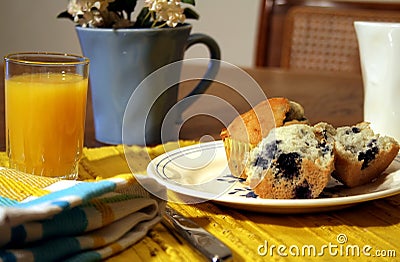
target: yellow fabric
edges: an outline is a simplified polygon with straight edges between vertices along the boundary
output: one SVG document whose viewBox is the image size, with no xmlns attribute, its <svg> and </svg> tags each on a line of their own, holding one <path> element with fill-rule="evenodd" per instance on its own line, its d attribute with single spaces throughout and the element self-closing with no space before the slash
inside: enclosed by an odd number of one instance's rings
<svg viewBox="0 0 400 262">
<path fill-rule="evenodd" d="M 173 208 L 190 218 L 220 239 L 231 248 L 234 256 L 234 261 L 313 261 L 317 260 L 330 261 L 397 261 L 400 256 L 400 194 L 392 197 L 365 203 L 342 210 L 313 214 L 291 215 L 278 215 L 245 211 L 227 207 L 210 202 L 188 205 L 169 203 Z M 176 237 L 161 224 L 157 224 L 146 237 L 132 247 L 107 260 L 109 261 L 203 261 L 202 257 L 186 242 Z M 126 162 L 122 145 L 97 148 L 85 148 L 79 171 L 80 178 L 86 180 L 92 180 L 105 178 L 117 175 L 126 175 L 131 172 Z M 135 147 L 132 151 L 139 166 L 145 171 L 148 162 L 144 156 L 148 153 L 152 158 L 164 152 L 181 146 L 192 145 L 195 141 L 182 141 L 178 143 L 173 143 L 152 148 Z M 6 166 L 6 159 L 4 153 L 0 158 L 0 163 Z M 92 176 L 94 173 L 103 175 L 99 177 Z M 281 249 L 281 256 L 277 251 Z"/>
<path fill-rule="evenodd" d="M 48 193 L 48 191 L 43 189 L 35 184 L 34 183 L 30 184 L 23 183 L 18 180 L 18 176 L 12 175 L 8 177 L 0 177 L 0 196 L 17 201 L 21 201 L 29 196 L 42 196 Z M 9 172 L 8 174 L 13 174 L 13 172 Z M 8 190 L 12 188 L 14 190 Z"/>
</svg>

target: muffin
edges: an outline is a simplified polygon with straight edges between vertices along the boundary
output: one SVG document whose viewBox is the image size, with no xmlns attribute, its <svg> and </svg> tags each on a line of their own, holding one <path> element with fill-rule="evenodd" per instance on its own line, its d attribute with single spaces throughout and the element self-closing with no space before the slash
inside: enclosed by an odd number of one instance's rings
<svg viewBox="0 0 400 262">
<path fill-rule="evenodd" d="M 367 122 L 363 122 L 352 126 L 346 126 L 337 128 L 334 132 L 330 132 L 334 135 L 336 156 L 335 165 L 335 173 L 332 175 L 348 187 L 354 187 L 368 183 L 377 178 L 387 168 L 397 155 L 399 150 L 399 144 L 394 138 L 377 134 L 376 135 Z"/>
<path fill-rule="evenodd" d="M 222 130 L 220 135 L 224 143 L 227 158 L 229 167 L 232 174 L 237 177 L 246 178 L 247 176 L 244 171 L 245 157 L 249 151 L 257 145 L 263 138 L 267 136 L 270 130 L 276 127 L 298 123 L 306 123 L 307 121 L 304 115 L 304 110 L 302 106 L 296 102 L 290 101 L 286 98 L 278 97 L 262 101 L 252 109 L 235 118 L 228 127 Z"/>
<path fill-rule="evenodd" d="M 334 141 L 315 134 L 315 128 L 308 125 L 302 124 L 293 125 L 278 127 L 271 130 L 267 137 L 262 140 L 255 148 L 250 151 L 246 167 L 247 181 L 256 194 L 261 198 L 282 199 L 306 199 L 317 198 L 331 179 L 331 174 L 334 170 Z M 321 127 L 317 132 L 322 132 Z"/>
</svg>

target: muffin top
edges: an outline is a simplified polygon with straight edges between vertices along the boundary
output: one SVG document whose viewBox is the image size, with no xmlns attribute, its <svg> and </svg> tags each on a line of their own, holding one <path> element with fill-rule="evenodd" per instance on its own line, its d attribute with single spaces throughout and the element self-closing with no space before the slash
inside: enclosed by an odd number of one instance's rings
<svg viewBox="0 0 400 262">
<path fill-rule="evenodd" d="M 258 144 L 262 139 L 262 138 L 267 136 L 271 129 L 285 125 L 288 125 L 294 123 L 306 123 L 307 121 L 304 115 L 304 111 L 301 105 L 282 97 L 278 97 L 276 98 L 272 98 L 263 101 L 256 105 L 254 108 L 235 118 L 227 128 L 222 130 L 221 135 L 222 139 L 229 137 L 236 140 L 254 145 Z"/>
</svg>

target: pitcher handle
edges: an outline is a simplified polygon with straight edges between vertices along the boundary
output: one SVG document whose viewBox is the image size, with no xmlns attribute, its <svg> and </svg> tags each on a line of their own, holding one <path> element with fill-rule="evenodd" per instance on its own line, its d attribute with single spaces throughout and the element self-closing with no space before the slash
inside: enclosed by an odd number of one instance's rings
<svg viewBox="0 0 400 262">
<path fill-rule="evenodd" d="M 185 98 L 195 95 L 201 94 L 205 92 L 208 88 L 212 82 L 212 79 L 214 79 L 219 71 L 220 65 L 221 54 L 219 46 L 215 40 L 209 36 L 204 34 L 199 33 L 195 33 L 190 35 L 188 39 L 186 50 L 195 44 L 201 43 L 205 45 L 209 51 L 210 57 L 210 61 L 207 70 L 204 75 L 201 81 L 197 85 Z M 181 108 L 181 113 L 189 106 L 188 102 L 181 105 L 185 108 Z"/>
</svg>

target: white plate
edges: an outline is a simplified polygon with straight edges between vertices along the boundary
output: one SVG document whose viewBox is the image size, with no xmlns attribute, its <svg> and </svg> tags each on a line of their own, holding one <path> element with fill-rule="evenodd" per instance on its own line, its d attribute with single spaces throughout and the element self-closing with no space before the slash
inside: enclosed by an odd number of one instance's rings
<svg viewBox="0 0 400 262">
<path fill-rule="evenodd" d="M 242 179 L 235 178 L 230 174 L 222 141 L 214 141 L 181 148 L 161 155 L 151 161 L 147 169 L 148 175 L 154 178 L 169 189 L 177 193 L 204 200 L 211 200 L 224 205 L 241 209 L 261 212 L 280 213 L 302 213 L 317 212 L 340 209 L 364 202 L 394 195 L 400 193 L 400 155 L 395 159 L 382 176 L 373 183 L 350 189 L 333 179 L 331 181 L 318 199 L 297 199 L 293 200 L 269 199 L 258 198 Z"/>
</svg>

